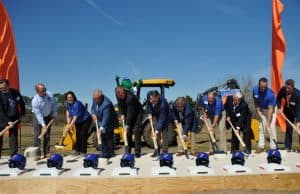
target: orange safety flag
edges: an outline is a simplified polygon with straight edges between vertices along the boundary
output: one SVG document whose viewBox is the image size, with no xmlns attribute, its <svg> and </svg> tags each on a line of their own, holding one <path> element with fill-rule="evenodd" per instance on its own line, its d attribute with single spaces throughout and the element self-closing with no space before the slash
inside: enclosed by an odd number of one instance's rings
<svg viewBox="0 0 300 194">
<path fill-rule="evenodd" d="M 19 79 L 18 64 L 16 50 L 16 46 L 12 27 L 8 14 L 4 5 L 2 1 L 0 0 L 0 78 L 4 79 L 8 79 L 10 82 L 10 87 L 19 90 Z"/>
<path fill-rule="evenodd" d="M 0 79 L 8 79 L 10 83 L 10 87 L 19 90 L 19 77 L 18 64 L 16 51 L 16 47 L 12 26 L 8 14 L 2 0 L 0 0 Z M 8 136 L 9 135 L 9 131 L 7 131 L 6 135 Z M 19 124 L 18 128 L 20 129 L 21 125 Z"/>
<path fill-rule="evenodd" d="M 276 96 L 283 85 L 282 70 L 284 62 L 285 55 L 286 49 L 286 44 L 284 35 L 282 30 L 281 23 L 281 18 L 280 14 L 281 14 L 284 8 L 284 6 L 281 0 L 273 0 L 272 5 L 272 66 L 271 70 L 272 80 L 272 88 Z M 280 126 L 283 132 L 285 132 L 286 128 L 286 123 L 282 115 L 278 115 L 277 120 L 278 125 Z M 281 107 L 285 106 L 281 103 Z"/>
</svg>

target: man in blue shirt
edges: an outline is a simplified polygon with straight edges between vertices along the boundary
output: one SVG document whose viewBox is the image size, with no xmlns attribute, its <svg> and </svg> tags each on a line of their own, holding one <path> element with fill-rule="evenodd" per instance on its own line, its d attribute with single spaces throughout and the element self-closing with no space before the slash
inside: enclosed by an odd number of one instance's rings
<svg viewBox="0 0 300 194">
<path fill-rule="evenodd" d="M 178 131 L 178 133 L 182 133 L 183 138 L 186 139 L 189 131 L 191 132 L 191 155 L 195 156 L 196 155 L 195 148 L 195 137 L 197 132 L 199 132 L 198 126 L 196 118 L 195 113 L 192 106 L 191 105 L 186 103 L 186 101 L 184 97 L 180 97 L 178 98 L 177 98 L 173 106 L 172 116 L 175 124 L 176 125 L 179 123 L 183 124 L 182 125 L 183 131 Z M 183 148 L 180 138 L 177 136 L 178 151 L 176 155 L 179 156 L 184 155 Z"/>
<path fill-rule="evenodd" d="M 147 101 L 146 105 L 147 113 L 149 114 L 148 118 L 153 118 L 157 121 L 155 126 L 155 124 L 154 123 L 155 134 L 152 134 L 157 137 L 158 147 L 158 153 L 155 151 L 151 157 L 157 157 L 158 154 L 160 154 L 160 148 L 161 136 L 162 134 L 163 141 L 162 146 L 163 152 L 168 152 L 168 132 L 169 116 L 170 108 L 169 110 L 169 105 L 166 99 L 161 96 L 157 90 L 153 90 L 155 91 L 150 91 L 147 95 Z"/>
<path fill-rule="evenodd" d="M 295 121 L 297 122 L 296 127 L 297 125 L 298 130 L 300 130 L 300 92 L 296 87 L 295 89 L 295 84 L 294 80 L 290 79 L 289 79 L 285 81 L 285 86 L 282 87 L 278 93 L 277 97 L 277 101 L 278 109 L 280 110 L 283 105 L 283 112 L 288 119 L 292 122 L 294 123 Z M 292 147 L 292 142 L 293 128 L 287 121 L 286 123 L 286 128 L 285 143 L 285 147 L 287 151 L 291 151 Z M 282 104 L 280 100 L 285 99 L 285 104 Z"/>
<path fill-rule="evenodd" d="M 220 138 L 220 149 L 225 152 L 227 151 L 226 141 L 225 126 L 226 113 L 225 113 L 223 104 L 221 100 L 218 96 L 216 96 L 214 92 L 211 92 L 206 95 L 208 96 L 203 96 L 200 103 L 200 107 L 201 107 L 204 119 L 206 119 L 212 128 L 209 130 L 214 130 L 215 128 L 219 128 Z M 212 148 L 210 143 L 210 151 L 212 154 Z"/>
<path fill-rule="evenodd" d="M 57 117 L 57 102 L 55 98 L 50 91 L 46 91 L 46 87 L 41 83 L 35 85 L 35 89 L 37 94 L 33 97 L 32 102 L 33 121 L 34 135 L 34 146 L 36 147 L 40 147 L 41 142 L 39 138 L 38 137 L 41 133 L 41 132 L 47 128 L 46 126 L 53 118 Z M 50 156 L 50 139 L 51 125 L 47 130 L 47 132 L 44 137 L 43 144 L 43 149 L 44 157 L 46 157 Z M 36 159 L 37 160 L 38 160 L 41 154 L 40 150 Z"/>
<path fill-rule="evenodd" d="M 274 93 L 269 87 L 268 89 L 268 80 L 264 77 L 259 79 L 259 84 L 253 88 L 253 97 L 256 110 L 256 111 L 260 118 L 259 133 L 259 138 L 258 147 L 256 151 L 256 153 L 260 153 L 264 151 L 265 140 L 265 136 L 264 132 L 269 128 L 271 132 L 275 139 L 276 139 L 276 129 L 275 127 L 276 117 L 274 113 L 274 109 L 276 105 L 276 101 Z M 270 141 L 270 145 L 271 149 L 276 149 L 276 147 L 275 143 L 271 140 Z M 266 119 L 261 119 L 264 118 Z"/>
<path fill-rule="evenodd" d="M 92 119 L 93 117 L 94 122 L 98 121 L 98 125 L 100 129 L 101 133 L 102 146 L 101 151 L 101 156 L 105 158 L 109 158 L 114 156 L 113 137 L 114 128 L 118 126 L 117 116 L 112 103 L 110 99 L 109 99 L 104 95 L 103 94 L 101 90 L 97 89 L 93 91 L 93 103 L 91 109 Z"/>
</svg>

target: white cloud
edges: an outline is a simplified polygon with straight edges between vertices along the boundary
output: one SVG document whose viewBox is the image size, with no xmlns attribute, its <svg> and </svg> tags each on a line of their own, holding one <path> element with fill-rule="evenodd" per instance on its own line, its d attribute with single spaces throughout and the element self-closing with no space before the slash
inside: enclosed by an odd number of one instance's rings
<svg viewBox="0 0 300 194">
<path fill-rule="evenodd" d="M 227 1 L 221 1 L 213 0 L 209 0 L 208 2 L 207 0 L 206 6 L 207 6 L 220 12 L 227 15 L 241 15 L 245 14 L 245 10 L 242 9 L 236 5 L 232 3 L 231 4 Z"/>
<path fill-rule="evenodd" d="M 86 3 L 92 7 L 105 18 L 116 24 L 121 26 L 122 24 L 121 22 L 109 14 L 104 11 L 101 7 L 96 4 L 94 0 L 85 0 Z"/>
</svg>

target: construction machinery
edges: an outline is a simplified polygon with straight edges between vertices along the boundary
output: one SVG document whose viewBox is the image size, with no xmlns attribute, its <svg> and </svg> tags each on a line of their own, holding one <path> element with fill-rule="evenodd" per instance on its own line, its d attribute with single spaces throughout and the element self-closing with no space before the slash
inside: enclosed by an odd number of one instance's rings
<svg viewBox="0 0 300 194">
<path fill-rule="evenodd" d="M 211 92 L 215 92 L 217 96 L 221 97 L 223 104 L 225 104 L 227 97 L 235 94 L 238 92 L 241 92 L 240 87 L 236 79 L 230 79 L 226 81 L 226 82 L 210 88 L 199 94 L 198 94 L 197 98 L 197 102 L 199 102 L 203 96 L 204 96 Z M 253 118 L 252 117 L 251 123 L 251 127 L 253 135 L 252 139 L 256 141 L 258 140 L 259 121 L 257 119 Z M 197 114 L 201 114 L 200 112 Z M 248 100 L 250 99 L 245 99 Z"/>
<path fill-rule="evenodd" d="M 165 89 L 168 88 L 172 87 L 175 85 L 175 81 L 171 79 L 141 79 L 133 82 L 132 87 L 127 87 L 126 88 L 127 90 L 131 90 L 138 98 L 143 106 L 144 112 L 144 118 L 143 118 L 141 130 L 143 131 L 142 139 L 147 146 L 152 147 L 154 146 L 153 141 L 151 135 L 151 128 L 147 114 L 145 110 L 146 102 L 146 95 L 145 97 L 144 95 L 142 99 L 142 94 L 146 94 L 151 90 L 158 90 L 163 98 L 164 96 L 165 98 Z M 171 122 L 171 118 L 170 118 L 168 130 L 168 141 L 169 145 L 173 145 L 176 141 L 174 128 L 174 124 Z M 123 140 L 123 129 L 121 125 L 119 127 L 114 130 L 114 137 L 115 143 L 119 143 L 122 138 Z M 119 83 L 116 79 L 117 85 L 123 85 L 123 80 L 121 84 L 119 84 Z M 126 78 L 125 82 L 127 86 L 128 79 Z M 115 109 L 118 114 L 118 108 L 116 107 Z M 154 119 L 154 121 L 154 126 L 156 123 Z"/>
</svg>

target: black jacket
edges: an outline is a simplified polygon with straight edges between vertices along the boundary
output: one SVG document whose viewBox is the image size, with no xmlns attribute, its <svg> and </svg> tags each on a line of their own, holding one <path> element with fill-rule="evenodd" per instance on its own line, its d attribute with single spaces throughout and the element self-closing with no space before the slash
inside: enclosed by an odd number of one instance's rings
<svg viewBox="0 0 300 194">
<path fill-rule="evenodd" d="M 1 114 L 0 121 L 0 128 L 2 128 L 6 125 L 8 121 L 13 121 L 20 118 L 20 117 L 25 115 L 25 103 L 19 91 L 11 88 L 10 87 L 9 92 L 15 101 L 16 105 L 16 115 L 12 116 L 9 117 L 8 114 L 9 103 L 8 96 L 5 94 L 0 92 L 0 116 Z"/>
<path fill-rule="evenodd" d="M 251 120 L 252 115 L 247 103 L 246 103 L 244 99 L 242 99 L 240 105 L 235 108 L 235 111 L 234 109 L 233 98 L 232 96 L 228 96 L 225 106 L 226 113 L 226 117 L 230 117 L 231 122 L 236 126 L 234 127 L 240 127 L 238 128 L 243 129 L 249 118 Z"/>
<path fill-rule="evenodd" d="M 142 106 L 137 97 L 129 91 L 126 91 L 126 96 L 124 100 L 118 99 L 119 112 L 125 116 L 125 125 L 128 125 L 129 127 L 133 127 L 135 124 L 138 118 L 139 114 L 143 113 L 142 112 Z"/>
<path fill-rule="evenodd" d="M 2 94 L 0 91 L 0 129 L 2 129 L 6 126 L 9 121 L 9 119 L 7 115 L 6 106 L 3 101 Z"/>
<path fill-rule="evenodd" d="M 284 113 L 287 117 L 291 119 L 296 117 L 297 121 L 300 121 L 300 92 L 299 90 L 295 88 L 291 95 L 289 106 L 286 102 L 284 108 Z M 286 89 L 285 87 L 282 87 L 279 92 L 277 96 L 277 104 L 279 109 L 281 106 L 281 99 L 283 99 L 284 98 L 287 103 L 287 101 L 286 96 L 287 98 Z"/>
</svg>

